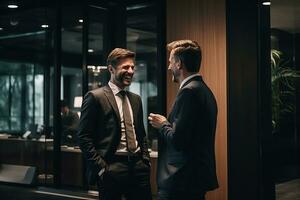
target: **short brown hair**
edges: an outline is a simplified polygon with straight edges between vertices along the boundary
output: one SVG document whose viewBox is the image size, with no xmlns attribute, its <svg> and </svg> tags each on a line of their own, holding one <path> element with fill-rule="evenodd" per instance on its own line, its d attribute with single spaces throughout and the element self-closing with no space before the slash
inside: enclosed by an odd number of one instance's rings
<svg viewBox="0 0 300 200">
<path fill-rule="evenodd" d="M 188 40 L 178 40 L 172 42 L 167 45 L 168 50 L 171 51 L 173 50 L 175 59 L 179 59 L 185 66 L 188 72 L 199 72 L 202 58 L 201 48 L 200 47 L 196 41 Z"/>
<path fill-rule="evenodd" d="M 118 64 L 120 60 L 126 58 L 130 58 L 134 59 L 135 57 L 135 53 L 127 49 L 120 48 L 116 48 L 112 50 L 108 56 L 107 60 L 107 64 L 108 66 L 111 65 L 115 68 L 117 64 Z"/>
</svg>

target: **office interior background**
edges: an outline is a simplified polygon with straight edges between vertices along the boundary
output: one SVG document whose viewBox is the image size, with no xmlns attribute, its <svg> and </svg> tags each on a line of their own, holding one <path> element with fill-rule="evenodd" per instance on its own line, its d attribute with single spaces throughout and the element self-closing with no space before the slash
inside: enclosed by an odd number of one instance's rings
<svg viewBox="0 0 300 200">
<path fill-rule="evenodd" d="M 26 0 L 1 0 L 0 5 L 0 195 L 8 199 L 98 199 L 94 192 L 95 186 L 87 184 L 85 177 L 85 164 L 76 142 L 76 134 L 64 134 L 60 103 L 63 99 L 72 111 L 79 116 L 82 97 L 88 91 L 107 84 L 109 76 L 106 66 L 106 58 L 110 50 L 116 47 L 125 47 L 137 52 L 135 78 L 129 89 L 142 97 L 145 125 L 151 150 L 152 173 L 151 178 L 152 190 L 154 199 L 157 191 L 155 180 L 155 170 L 157 154 L 157 133 L 147 124 L 147 116 L 151 111 L 168 115 L 179 86 L 171 83 L 171 76 L 167 71 L 167 55 L 165 44 L 173 40 L 186 38 L 198 41 L 203 50 L 203 62 L 200 72 L 216 96 L 219 107 L 216 146 L 217 170 L 220 188 L 207 194 L 207 199 L 212 200 L 269 199 L 283 200 L 300 198 L 299 112 L 300 28 L 300 0 L 271 1 L 253 0 L 189 0 L 185 1 L 175 0 L 64 0 L 58 1 Z"/>
</svg>

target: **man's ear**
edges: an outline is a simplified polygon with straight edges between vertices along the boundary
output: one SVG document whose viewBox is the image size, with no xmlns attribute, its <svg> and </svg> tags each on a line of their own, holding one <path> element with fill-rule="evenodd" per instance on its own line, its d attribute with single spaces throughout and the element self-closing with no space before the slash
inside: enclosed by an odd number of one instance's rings
<svg viewBox="0 0 300 200">
<path fill-rule="evenodd" d="M 182 69 L 183 65 L 182 61 L 179 59 L 177 65 L 178 69 Z"/>
<path fill-rule="evenodd" d="M 114 73 L 112 65 L 108 65 L 108 69 L 110 73 Z"/>
</svg>

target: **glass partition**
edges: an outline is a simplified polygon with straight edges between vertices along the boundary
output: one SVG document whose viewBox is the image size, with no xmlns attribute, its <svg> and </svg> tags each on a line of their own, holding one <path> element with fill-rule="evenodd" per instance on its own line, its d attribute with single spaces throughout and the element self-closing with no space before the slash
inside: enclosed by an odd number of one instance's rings
<svg viewBox="0 0 300 200">
<path fill-rule="evenodd" d="M 0 9 L 0 164 L 7 164 L 25 166 L 34 166 L 37 170 L 37 185 L 72 187 L 83 189 L 95 189 L 95 186 L 88 186 L 85 176 L 85 163 L 81 152 L 77 144 L 76 135 L 83 93 L 107 84 L 110 78 L 106 65 L 106 58 L 111 48 L 126 46 L 137 53 L 137 71 L 130 90 L 142 96 L 144 110 L 144 120 L 148 135 L 152 137 L 150 127 L 147 127 L 147 114 L 156 110 L 159 103 L 157 90 L 158 86 L 157 51 L 156 3 L 138 4 L 127 6 L 128 2 L 122 3 L 115 2 L 111 4 L 104 1 L 75 1 L 64 0 L 60 2 L 61 16 L 57 14 L 57 5 L 52 2 L 21 0 L 18 8 L 10 10 L 1 2 Z M 125 11 L 117 16 L 108 16 L 112 9 L 116 14 L 120 10 Z M 53 51 L 58 49 L 55 44 L 61 44 L 61 52 Z M 56 102 L 60 102 L 61 110 L 57 110 Z M 54 82 L 60 73 L 60 81 Z M 60 115 L 62 124 L 57 123 L 58 119 Z M 55 28 L 61 23 L 61 29 Z M 54 132 L 62 137 L 57 138 Z M 120 23 L 119 18 L 125 19 Z M 54 99 L 57 95 L 59 99 Z"/>
<path fill-rule="evenodd" d="M 68 15 L 62 15 L 62 51 L 61 53 L 62 57 L 61 80 L 61 112 L 62 120 L 61 143 L 64 147 L 69 146 L 71 147 L 78 146 L 76 137 L 77 129 L 79 121 L 80 109 L 80 102 L 79 104 L 75 101 L 78 97 L 82 98 L 82 58 L 81 60 L 82 52 L 82 39 L 83 29 L 82 8 L 81 4 L 77 3 L 72 3 L 72 5 L 64 5 L 62 8 L 62 13 L 68 13 Z"/>
<path fill-rule="evenodd" d="M 0 61 L 1 91 L 0 105 L 1 113 L 0 121 L 1 125 L 1 131 L 5 131 L 13 135 L 18 136 L 22 133 L 29 129 L 31 124 L 38 124 L 39 126 L 43 125 L 44 120 L 43 109 L 43 97 L 44 93 L 43 84 L 43 69 L 41 65 L 35 65 L 31 63 L 22 63 L 7 61 Z"/>
<path fill-rule="evenodd" d="M 107 34 L 108 13 L 107 9 L 102 7 L 93 5 L 88 5 L 88 20 L 89 18 L 88 27 L 88 37 L 87 60 L 88 82 L 88 90 L 92 90 L 107 84 L 110 78 L 110 75 L 106 66 L 107 48 L 108 41 Z"/>
<path fill-rule="evenodd" d="M 136 69 L 133 81 L 129 89 L 131 91 L 135 93 L 140 95 L 142 100 L 143 105 L 144 117 L 144 123 L 148 137 L 151 141 L 156 138 L 155 130 L 150 126 L 148 126 L 148 120 L 147 118 L 150 112 L 162 112 L 158 110 L 157 111 L 159 102 L 158 93 L 158 81 L 159 77 L 158 73 L 161 71 L 158 67 L 157 46 L 157 13 L 156 15 L 157 8 L 155 3 L 144 3 L 140 4 L 136 4 L 127 6 L 127 47 L 131 50 L 136 52 Z"/>
<path fill-rule="evenodd" d="M 300 120 L 299 116 L 300 92 L 300 26 L 299 22 L 300 14 L 298 11 L 300 8 L 300 2 L 293 0 L 279 1 L 281 0 L 272 0 L 270 8 L 271 18 L 271 79 L 272 91 L 272 120 L 274 143 L 274 157 L 276 157 L 274 169 L 274 176 L 276 187 L 276 199 L 296 199 L 300 197 L 299 189 L 300 182 L 300 149 L 299 130 Z"/>
<path fill-rule="evenodd" d="M 37 2 L 26 1 L 18 4 L 18 8 L 11 9 L 6 7 L 6 10 L 1 7 L 0 20 L 0 119 L 0 164 L 35 167 L 37 172 L 37 180 L 38 184 L 48 183 L 48 177 L 44 174 L 49 174 L 52 167 L 49 164 L 47 154 L 47 148 L 52 146 L 53 142 L 50 129 L 46 129 L 51 125 L 48 123 L 50 118 L 49 111 L 46 116 L 45 111 L 49 106 L 49 102 L 45 104 L 46 99 L 50 98 L 47 88 L 45 77 L 50 68 L 52 58 L 51 53 L 52 29 L 54 13 L 46 4 L 42 5 Z M 45 129 L 49 130 L 47 135 Z"/>
</svg>

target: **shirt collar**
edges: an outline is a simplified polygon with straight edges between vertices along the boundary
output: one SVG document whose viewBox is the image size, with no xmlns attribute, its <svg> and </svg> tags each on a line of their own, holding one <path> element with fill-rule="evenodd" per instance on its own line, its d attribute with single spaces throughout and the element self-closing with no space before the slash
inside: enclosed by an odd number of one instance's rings
<svg viewBox="0 0 300 200">
<path fill-rule="evenodd" d="M 112 91 L 114 95 L 116 95 L 123 89 L 120 88 L 116 85 L 110 81 L 109 80 L 108 84 Z"/>
<path fill-rule="evenodd" d="M 193 74 L 185 78 L 180 85 L 179 89 L 181 89 L 186 82 L 193 78 L 197 76 L 201 76 L 197 73 L 195 74 Z"/>
</svg>

